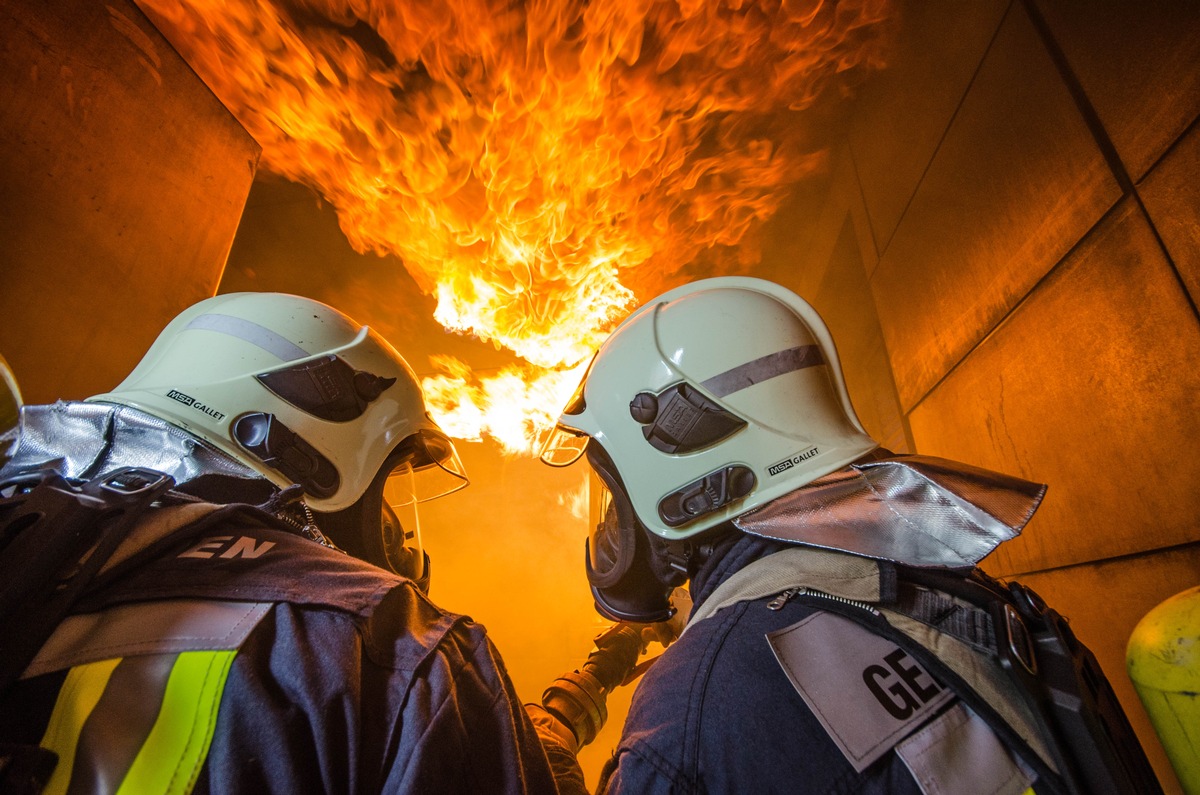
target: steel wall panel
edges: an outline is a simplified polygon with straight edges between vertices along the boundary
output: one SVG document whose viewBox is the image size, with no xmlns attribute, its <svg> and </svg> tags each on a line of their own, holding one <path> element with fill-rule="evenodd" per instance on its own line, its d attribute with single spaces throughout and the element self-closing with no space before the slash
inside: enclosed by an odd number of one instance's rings
<svg viewBox="0 0 1200 795">
<path fill-rule="evenodd" d="M 0 0 L 0 21 L 5 31 L 0 48 L 0 237 L 5 252 L 4 289 L 0 294 L 0 351 L 11 361 L 29 401 L 84 397 L 113 386 L 128 373 L 165 323 L 184 307 L 215 292 L 257 164 L 260 149 L 136 7 L 126 0 L 108 2 Z"/>
<path fill-rule="evenodd" d="M 1146 0 L 1096 3 L 1092 0 L 1038 0 L 1037 4 L 1069 64 L 1131 176 L 1136 182 L 1200 114 L 1200 5 L 1180 0 Z"/>
<path fill-rule="evenodd" d="M 884 53 L 885 68 L 862 88 L 858 97 L 849 140 L 855 157 L 877 250 L 884 251 L 1001 21 L 1009 0 L 987 0 L 965 3 L 954 0 L 905 0 L 896 4 L 896 31 L 893 45 Z"/>
<path fill-rule="evenodd" d="M 1021 6 L 1013 6 L 873 277 L 872 285 L 903 408 L 909 409 L 988 333 L 1054 264 L 1058 262 L 1119 198 L 1120 190 Z"/>
<path fill-rule="evenodd" d="M 1188 364 L 1200 361 L 1200 327 L 1145 218 L 1132 200 L 1126 202 L 909 416 L 917 450 L 1012 473 L 1050 484 L 1045 502 L 1022 536 L 1003 545 L 988 561 L 993 572 L 1010 574 L 1075 564 L 1200 540 L 1200 456 L 1194 455 L 1200 428 L 1195 396 L 1200 393 L 1200 370 Z"/>
<path fill-rule="evenodd" d="M 881 444 L 898 452 L 911 451 L 905 419 L 900 411 L 896 391 L 878 321 L 871 305 L 871 294 L 851 219 L 847 217 L 841 228 L 834 248 L 818 285 L 806 296 L 825 320 L 833 335 L 852 402 L 863 426 Z"/>
<path fill-rule="evenodd" d="M 754 272 L 758 276 L 775 280 L 800 294 L 818 310 L 834 335 L 851 399 L 867 431 L 884 445 L 901 453 L 912 450 L 906 423 L 899 405 L 867 275 L 876 258 L 857 176 L 847 148 L 841 147 L 834 155 L 828 182 L 816 201 L 806 194 L 786 204 L 765 228 L 763 260 Z"/>
<path fill-rule="evenodd" d="M 1159 163 L 1138 188 L 1153 224 L 1160 235 L 1194 302 L 1200 305 L 1200 127 L 1193 127 L 1189 134 Z"/>
</svg>

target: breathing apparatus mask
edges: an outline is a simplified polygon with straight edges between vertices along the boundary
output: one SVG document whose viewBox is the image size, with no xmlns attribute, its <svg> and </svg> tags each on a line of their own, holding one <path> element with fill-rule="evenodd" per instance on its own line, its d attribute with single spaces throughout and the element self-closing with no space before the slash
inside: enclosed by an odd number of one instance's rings
<svg viewBox="0 0 1200 795">
<path fill-rule="evenodd" d="M 349 554 L 413 580 L 424 592 L 428 593 L 431 570 L 429 555 L 423 548 L 418 505 L 452 492 L 466 485 L 462 469 L 450 440 L 438 434 L 423 432 L 403 441 L 384 462 L 376 477 L 354 504 L 340 511 L 325 513 L 314 511 L 316 523 L 327 538 L 336 546 Z"/>
<path fill-rule="evenodd" d="M 597 491 L 597 513 L 600 519 L 591 525 L 585 553 L 586 572 L 597 610 L 610 620 L 649 623 L 668 620 L 674 612 L 670 599 L 671 590 L 687 581 L 686 574 L 671 568 L 663 542 L 651 536 L 637 519 L 611 458 L 596 441 L 587 444 L 586 455 L 596 477 L 591 484 Z"/>
</svg>

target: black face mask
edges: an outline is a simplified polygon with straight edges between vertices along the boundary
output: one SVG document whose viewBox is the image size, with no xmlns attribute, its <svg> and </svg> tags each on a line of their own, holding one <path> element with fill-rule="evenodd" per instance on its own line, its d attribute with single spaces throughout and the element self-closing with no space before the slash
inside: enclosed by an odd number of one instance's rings
<svg viewBox="0 0 1200 795">
<path fill-rule="evenodd" d="M 360 499 L 344 510 L 328 513 L 315 512 L 318 526 L 331 542 L 350 555 L 413 580 L 423 592 L 428 593 L 430 574 L 430 561 L 424 550 L 406 544 L 406 534 L 395 512 L 383 498 L 384 486 L 392 466 L 390 457 Z"/>
<path fill-rule="evenodd" d="M 598 612 L 611 620 L 649 623 L 667 620 L 674 612 L 670 600 L 671 590 L 685 581 L 685 576 L 666 565 L 663 542 L 654 539 L 638 520 L 614 465 L 604 449 L 593 440 L 587 446 L 588 461 L 608 490 L 611 498 L 601 521 L 592 529 L 585 551 L 586 571 Z"/>
</svg>

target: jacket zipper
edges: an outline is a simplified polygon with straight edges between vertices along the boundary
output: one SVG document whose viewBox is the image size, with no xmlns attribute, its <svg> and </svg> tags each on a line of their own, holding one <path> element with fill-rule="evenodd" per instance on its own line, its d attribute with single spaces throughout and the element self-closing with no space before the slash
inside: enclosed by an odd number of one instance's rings
<svg viewBox="0 0 1200 795">
<path fill-rule="evenodd" d="M 780 610 L 795 596 L 812 596 L 837 602 L 841 604 L 852 606 L 868 612 L 878 617 L 882 615 L 878 609 L 867 603 L 804 587 L 793 587 L 787 589 L 772 599 L 767 605 L 768 609 L 776 611 Z"/>
</svg>

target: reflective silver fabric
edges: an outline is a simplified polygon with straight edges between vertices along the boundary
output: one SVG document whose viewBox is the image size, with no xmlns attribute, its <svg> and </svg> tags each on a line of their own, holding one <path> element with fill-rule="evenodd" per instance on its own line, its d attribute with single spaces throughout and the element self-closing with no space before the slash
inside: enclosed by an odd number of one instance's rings
<svg viewBox="0 0 1200 795">
<path fill-rule="evenodd" d="M 1002 542 L 1018 535 L 1044 497 L 1045 485 L 939 458 L 912 455 L 855 464 L 825 476 L 733 521 L 744 532 L 764 537 L 852 553 L 914 566 L 974 566 Z"/>
<path fill-rule="evenodd" d="M 261 478 L 258 473 L 201 440 L 158 418 L 132 408 L 114 404 L 59 401 L 55 404 L 26 406 L 22 410 L 24 426 L 20 444 L 12 460 L 0 470 L 0 477 L 43 468 L 54 468 L 65 477 L 85 479 L 122 467 L 141 467 L 172 475 L 178 484 L 209 473 L 249 478 Z"/>
</svg>

